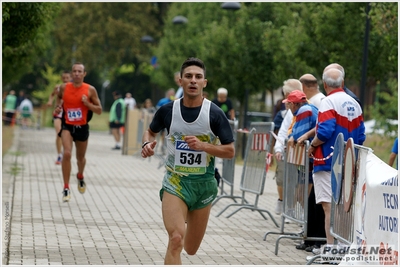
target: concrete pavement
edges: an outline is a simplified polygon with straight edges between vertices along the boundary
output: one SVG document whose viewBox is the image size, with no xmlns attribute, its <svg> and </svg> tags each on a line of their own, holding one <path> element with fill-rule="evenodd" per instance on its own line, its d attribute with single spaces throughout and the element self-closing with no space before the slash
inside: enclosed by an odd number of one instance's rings
<svg viewBox="0 0 400 267">
<path fill-rule="evenodd" d="M 2 235 L 3 243 L 3 264 L 18 265 L 162 265 L 167 243 L 167 235 L 163 225 L 159 192 L 164 172 L 163 168 L 158 169 L 158 159 L 154 158 L 145 160 L 136 156 L 123 156 L 120 151 L 110 150 L 114 144 L 113 137 L 106 132 L 90 132 L 85 178 L 87 189 L 85 194 L 80 194 L 77 189 L 76 177 L 77 169 L 75 156 L 72 161 L 71 186 L 71 200 L 67 203 L 62 202 L 62 183 L 61 166 L 55 164 L 56 155 L 54 130 L 49 128 L 38 130 L 24 130 L 16 127 L 13 146 L 3 159 L 2 173 L 3 227 Z M 301 265 L 306 263 L 305 258 L 309 253 L 296 249 L 294 240 L 281 239 L 278 256 L 274 255 L 276 235 L 269 235 L 267 241 L 263 241 L 264 233 L 268 231 L 279 231 L 271 219 L 265 220 L 259 213 L 244 209 L 229 218 L 224 217 L 236 209 L 231 208 L 220 216 L 215 216 L 227 205 L 234 202 L 228 199 L 221 199 L 212 209 L 207 231 L 199 250 L 195 256 L 189 256 L 183 251 L 182 263 L 186 265 Z M 271 211 L 280 224 L 280 217 L 273 213 L 277 195 L 273 173 L 269 171 L 263 195 L 259 198 L 259 207 Z M 235 187 L 236 195 L 241 195 L 239 188 L 241 173 L 241 166 L 236 165 Z M 291 223 L 284 227 L 289 232 L 301 232 L 301 226 Z"/>
</svg>

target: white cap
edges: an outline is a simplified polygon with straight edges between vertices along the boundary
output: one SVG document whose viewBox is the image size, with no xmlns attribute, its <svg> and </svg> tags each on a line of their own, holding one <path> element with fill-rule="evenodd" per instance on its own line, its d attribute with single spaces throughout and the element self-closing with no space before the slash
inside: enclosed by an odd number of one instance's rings
<svg viewBox="0 0 400 267">
<path fill-rule="evenodd" d="M 223 94 L 224 95 L 228 95 L 228 90 L 224 88 L 219 88 L 217 91 L 217 93 L 218 95 Z"/>
</svg>

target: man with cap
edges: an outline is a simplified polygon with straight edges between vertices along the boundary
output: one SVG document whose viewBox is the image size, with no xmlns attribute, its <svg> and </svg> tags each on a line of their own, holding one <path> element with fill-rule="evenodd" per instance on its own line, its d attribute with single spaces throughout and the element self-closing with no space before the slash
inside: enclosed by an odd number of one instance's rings
<svg viewBox="0 0 400 267">
<path fill-rule="evenodd" d="M 235 118 L 235 114 L 231 100 L 227 97 L 228 93 L 228 90 L 224 88 L 219 88 L 217 91 L 217 98 L 211 101 L 214 103 L 223 110 L 226 116 L 229 120 L 234 120 Z"/>
<path fill-rule="evenodd" d="M 287 98 L 281 102 L 286 103 L 287 107 L 291 110 L 292 114 L 296 117 L 296 119 L 292 128 L 292 132 L 288 136 L 289 140 L 288 141 L 288 145 L 293 145 L 298 138 L 311 129 L 315 127 L 318 114 L 318 110 L 313 104 L 309 104 L 305 93 L 299 90 L 295 90 L 290 93 Z M 308 140 L 311 141 L 311 138 Z"/>
<path fill-rule="evenodd" d="M 118 91 L 113 92 L 114 100 L 115 100 L 112 106 L 111 107 L 109 115 L 109 125 L 112 133 L 116 142 L 116 146 L 111 149 L 116 150 L 122 149 L 121 148 L 121 135 L 120 128 L 124 126 L 126 115 L 126 111 L 124 99 L 123 100 L 121 93 Z"/>
</svg>

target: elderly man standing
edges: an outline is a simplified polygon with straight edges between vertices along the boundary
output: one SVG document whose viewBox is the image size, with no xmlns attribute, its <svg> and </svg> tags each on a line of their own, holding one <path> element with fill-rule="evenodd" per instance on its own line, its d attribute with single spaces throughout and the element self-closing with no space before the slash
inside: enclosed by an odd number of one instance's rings
<svg viewBox="0 0 400 267">
<path fill-rule="evenodd" d="M 325 231 L 327 239 L 327 247 L 333 247 L 334 239 L 330 232 L 331 189 L 331 168 L 332 158 L 327 157 L 332 151 L 331 147 L 334 146 L 335 141 L 339 133 L 343 133 L 346 142 L 349 137 L 353 138 L 355 144 L 362 145 L 366 138 L 362 112 L 362 109 L 355 99 L 350 96 L 343 91 L 344 83 L 344 73 L 334 68 L 329 68 L 323 72 L 323 82 L 327 97 L 322 100 L 318 115 L 318 122 L 316 128 L 316 134 L 311 143 L 308 153 L 310 157 L 314 158 L 314 170 L 313 177 L 316 199 L 317 204 L 322 204 L 325 216 Z"/>
<path fill-rule="evenodd" d="M 309 185 L 308 214 L 307 233 L 308 237 L 318 237 L 325 238 L 324 219 L 324 212 L 321 205 L 317 205 L 315 202 L 315 194 L 314 190 L 313 181 Z M 309 103 L 313 104 L 317 109 L 320 107 L 321 101 L 325 98 L 324 94 L 320 92 L 318 84 L 317 78 L 311 74 L 303 74 L 299 79 L 303 87 L 303 91 L 307 97 Z M 322 243 L 324 242 L 320 241 L 305 240 L 305 241 L 298 245 L 296 245 L 296 249 L 306 250 L 304 251 L 311 252 L 315 249 L 319 249 Z M 307 140 L 311 141 L 315 134 L 315 126 L 313 128 L 299 137 L 298 134 L 295 139 L 298 143 L 302 143 Z M 309 170 L 312 178 L 313 167 L 311 165 Z"/>
<path fill-rule="evenodd" d="M 309 102 L 318 108 L 319 108 L 321 102 L 324 97 L 325 99 L 325 95 L 319 91 L 319 88 L 317 78 L 311 74 L 305 74 L 299 78 L 300 82 L 301 82 L 303 87 L 303 91 L 306 95 Z"/>
<path fill-rule="evenodd" d="M 235 118 L 235 114 L 231 100 L 227 97 L 228 95 L 228 90 L 224 88 L 219 88 L 217 91 L 217 98 L 211 101 L 214 103 L 223 110 L 226 116 L 229 120 L 234 120 Z"/>
<path fill-rule="evenodd" d="M 333 68 L 339 70 L 343 75 L 343 80 L 345 77 L 345 72 L 344 67 L 337 63 L 332 63 L 325 67 L 324 72 L 325 72 L 329 69 Z M 351 96 L 352 98 L 356 100 L 359 105 L 360 105 L 361 109 L 363 108 L 360 99 L 348 88 L 344 85 L 343 84 L 343 88 L 344 92 Z"/>
<path fill-rule="evenodd" d="M 284 144 L 285 140 L 291 132 L 294 122 L 294 118 L 293 114 L 289 108 L 282 122 L 282 123 L 278 133 L 278 137 L 277 141 L 274 146 L 274 153 L 277 164 L 275 175 L 277 187 L 278 195 L 278 199 L 276 203 L 275 212 L 279 216 L 283 211 L 283 195 L 284 163 Z M 295 90 L 302 91 L 302 85 L 300 81 L 296 79 L 289 79 L 284 81 L 282 89 L 285 97 Z"/>
</svg>

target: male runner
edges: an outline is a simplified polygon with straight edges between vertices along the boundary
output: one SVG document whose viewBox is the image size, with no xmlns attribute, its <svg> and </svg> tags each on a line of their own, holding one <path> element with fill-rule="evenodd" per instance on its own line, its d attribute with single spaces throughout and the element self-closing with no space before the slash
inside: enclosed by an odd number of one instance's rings
<svg viewBox="0 0 400 267">
<path fill-rule="evenodd" d="M 160 196 L 162 203 L 162 213 L 164 224 L 169 236 L 169 240 L 164 263 L 169 264 L 181 264 L 181 252 L 183 248 L 190 255 L 194 255 L 197 251 L 205 233 L 211 208 L 211 204 L 216 197 L 218 192 L 217 183 L 214 177 L 215 171 L 214 165 L 215 157 L 224 158 L 232 158 L 235 153 L 233 136 L 228 120 L 222 110 L 213 103 L 203 97 L 203 88 L 207 86 L 206 71 L 203 61 L 196 58 L 188 58 L 181 67 L 181 77 L 179 81 L 183 89 L 183 97 L 159 107 L 149 127 L 143 135 L 142 156 L 144 158 L 154 155 L 156 133 L 166 128 L 168 133 L 166 138 L 167 146 L 166 172 L 160 192 Z M 220 140 L 220 146 L 217 141 L 217 136 Z"/>
<path fill-rule="evenodd" d="M 61 85 L 58 95 L 61 104 L 56 108 L 55 113 L 59 114 L 63 109 L 62 126 L 60 134 L 62 141 L 64 153 L 62 163 L 62 171 L 64 183 L 63 197 L 63 201 L 66 202 L 70 200 L 70 191 L 69 184 L 71 169 L 71 155 L 73 142 L 75 142 L 78 171 L 77 175 L 79 192 L 83 194 L 86 189 L 83 173 L 86 162 L 85 155 L 88 143 L 89 131 L 88 121 L 89 121 L 93 112 L 100 115 L 102 111 L 102 107 L 96 89 L 91 85 L 83 82 L 86 72 L 83 63 L 75 63 L 72 67 L 72 81 Z"/>
</svg>

